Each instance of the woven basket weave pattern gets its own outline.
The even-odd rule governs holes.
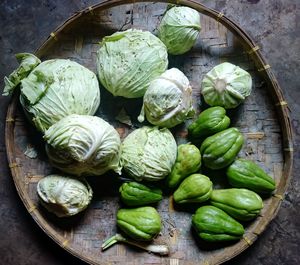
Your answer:
[[[216,65],[222,62],[229,61],[249,71],[253,78],[253,92],[243,105],[230,112],[232,124],[240,129],[245,138],[245,143],[239,155],[258,162],[276,181],[278,188],[275,195],[263,201],[265,205],[259,217],[247,227],[244,239],[235,244],[215,249],[209,249],[198,242],[191,230],[191,212],[174,209],[172,198],[167,197],[157,206],[163,221],[162,235],[156,240],[169,242],[172,254],[168,257],[161,257],[149,254],[121,244],[101,253],[100,247],[103,240],[116,233],[115,214],[120,205],[117,192],[120,182],[113,180],[114,176],[92,179],[95,197],[91,206],[86,212],[68,221],[59,221],[39,206],[36,191],[36,185],[39,179],[55,170],[49,165],[45,152],[42,139],[29,124],[24,116],[16,94],[9,108],[7,117],[6,140],[9,161],[15,183],[21,198],[29,212],[45,232],[64,248],[85,261],[95,264],[169,264],[216,264],[227,260],[236,255],[252,244],[275,215],[289,180],[292,162],[292,140],[289,119],[279,87],[270,70],[259,55],[259,50],[246,35],[238,36],[244,32],[237,27],[235,31],[228,31],[235,25],[222,14],[209,10],[198,4],[187,1],[182,1],[207,14],[201,16],[202,29],[198,40],[193,49],[185,55],[170,58],[169,67],[177,67],[185,73],[191,82],[193,89],[194,106],[199,114],[202,105],[200,93],[200,85],[203,75]],[[122,1],[110,1],[110,3],[88,9],[72,18],[66,23],[51,34],[49,38],[36,54],[43,60],[53,58],[69,58],[96,72],[96,54],[101,38],[118,30],[124,30],[132,27],[152,31],[155,35],[157,26],[166,8],[166,3],[135,3],[104,9],[105,5],[117,5]],[[140,126],[136,120],[141,106],[141,100],[134,101],[125,99],[115,98],[101,87],[101,106],[96,115],[103,117],[116,127],[123,139],[132,129],[114,119],[123,106],[132,118],[135,126]],[[186,125],[178,126],[173,131],[178,144],[186,143],[186,126],[192,121],[187,121]],[[23,154],[28,147],[33,147],[38,150],[38,158],[30,159]],[[223,187],[222,181],[216,181],[216,187]]]

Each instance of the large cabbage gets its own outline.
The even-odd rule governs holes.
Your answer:
[[[32,68],[24,73],[24,64],[28,69],[30,65],[21,62],[20,67],[5,80],[7,85],[4,91],[5,95],[11,93],[15,86],[21,82],[21,86],[20,101],[28,117],[32,121],[39,131],[43,132],[48,129],[51,125],[68,115],[72,114],[93,115],[96,111],[100,102],[100,95],[99,84],[96,75],[91,71],[78,63],[65,59],[51,59],[43,62],[36,66],[32,63]],[[22,58],[25,60],[36,58],[31,55],[32,57],[27,56]],[[13,82],[10,80],[16,80],[19,82]]]
[[[167,50],[164,44],[154,35],[147,31],[130,29],[123,32],[117,32],[109,36],[104,37],[101,43],[101,46],[97,54],[97,59],[98,75],[103,86],[115,96],[122,96],[128,98],[137,98],[143,96],[150,83],[153,79],[161,74],[167,69],[168,63],[168,59]]]
[[[168,70],[160,76],[151,82],[149,87],[144,96],[143,101],[143,106],[139,120],[141,123],[144,119],[144,113],[145,113],[148,121],[154,125],[170,128],[181,123],[186,119],[193,116],[195,112],[192,105],[192,88],[186,76],[181,71],[176,68],[173,68]]]
[[[62,119],[53,125],[45,132],[44,138],[47,142],[46,149],[50,161],[53,166],[67,173],[78,176],[85,175],[101,175],[110,169],[120,174],[119,160],[120,138],[118,132],[108,123],[102,119],[95,116],[79,115],[73,114]]]
[[[126,173],[138,181],[144,180],[149,181],[157,181],[162,179],[168,175],[171,171],[172,167],[175,162],[177,154],[177,144],[171,132],[167,128],[159,129],[156,127],[146,127],[146,126],[135,130],[128,135],[124,140],[121,146],[121,164]]]

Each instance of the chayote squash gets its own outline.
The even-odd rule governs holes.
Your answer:
[[[148,206],[143,207],[128,209],[119,209],[117,215],[117,224],[120,229],[126,234],[133,239],[143,241],[150,241],[160,232],[161,228],[161,219],[158,213],[155,208]]]
[[[211,197],[211,204],[223,210],[235,219],[243,221],[248,221],[255,218],[260,212],[263,207],[263,202],[260,196],[254,192],[247,189],[230,188],[232,189],[225,189],[213,190]]]
[[[199,237],[206,241],[212,242],[216,242],[236,240],[240,239],[244,233],[244,229],[242,225],[227,214],[224,211],[213,206],[203,206],[198,208],[196,212],[192,217],[192,224],[196,231]]]
[[[209,199],[212,192],[212,183],[208,177],[204,175],[200,174],[193,174],[185,178],[176,191],[175,191],[173,196],[176,203],[200,203],[205,201]]]
[[[167,176],[166,182],[168,187],[172,189],[177,187],[182,180],[191,174],[197,172],[201,166],[201,155],[199,150],[195,145],[187,143],[188,144],[182,144],[178,146],[177,155],[177,157],[174,165],[173,165],[171,173]]]
[[[260,167],[255,163],[249,160],[240,158],[234,161],[228,168],[226,172],[229,183],[234,187],[241,188],[246,188],[254,191],[258,193],[269,193],[275,190],[276,186],[274,179],[270,176]]]
[[[230,128],[223,131],[217,133],[205,139],[201,145],[200,150],[202,157],[204,165],[208,168],[213,169],[220,169],[225,167],[231,164],[234,160],[239,151],[241,150],[244,140],[242,135],[237,128]]]
[[[189,125],[188,130],[188,135],[193,139],[201,139],[201,138],[209,136],[221,131],[227,129],[230,123],[230,120],[228,116],[226,116],[226,111],[223,107],[217,106],[215,107],[211,107],[201,112],[198,117],[194,122]]]
[[[158,202],[163,199],[162,198],[162,191],[158,188],[146,186],[140,183],[134,182],[126,182],[121,185],[119,190],[121,198],[122,201],[128,206],[142,206]]]

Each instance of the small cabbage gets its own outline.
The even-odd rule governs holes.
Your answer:
[[[171,171],[172,167],[175,162],[177,154],[177,147],[176,142],[171,132],[167,128],[159,129],[156,127],[149,127],[145,126],[135,130],[128,135],[124,140],[121,146],[121,157],[120,161],[126,173],[133,178],[138,181],[144,180],[149,181],[157,181],[162,179],[168,175]]]
[[[65,59],[53,59],[42,62],[30,71],[28,65],[26,75],[22,74],[20,68],[23,69],[28,56],[25,56],[19,67],[14,73],[19,73],[19,77],[21,84],[21,88],[20,101],[28,117],[33,123],[39,131],[43,132],[60,119],[71,114],[93,115],[98,108],[100,101],[100,95],[99,84],[96,75],[91,71],[78,63]],[[10,90],[8,87],[4,91],[5,95],[13,91],[13,86]],[[5,79],[7,84],[9,84],[7,80],[11,80],[12,73],[10,77]]]
[[[93,193],[91,188],[89,184],[85,181],[72,178],[73,177],[58,175],[48,175],[40,180],[37,185],[37,193],[41,203],[48,211],[53,213],[59,217],[63,217],[72,216],[86,209],[90,202],[92,198]]]
[[[159,26],[158,31],[158,35],[161,40],[166,46],[169,53],[175,55],[183,54],[191,49],[195,43],[198,37],[199,33],[201,29],[200,21],[200,17],[199,13],[195,10],[191,8],[182,6],[175,6],[168,10],[164,15]]]
[[[128,98],[135,98],[142,97],[147,89],[151,81],[165,71],[168,65],[168,59],[167,50],[164,44],[154,35],[147,31],[131,29],[122,32],[117,32],[109,36],[104,37],[101,43],[101,46],[97,54],[97,65],[99,78],[103,86],[115,96],[120,96]]]
[[[138,119],[141,123],[144,119],[144,113],[145,113],[148,121],[153,124],[156,125],[169,128],[181,123],[186,119],[194,115],[194,110],[192,104],[192,89],[188,79],[181,71],[176,68],[169,69],[159,77],[153,80],[150,85],[144,96],[143,102],[143,106],[141,114]]]
[[[102,119],[95,116],[79,115],[73,114],[62,119],[50,127],[45,133],[44,138],[47,142],[46,147],[46,151],[50,161],[53,166],[67,173],[78,176],[85,175],[101,175],[110,170],[120,173],[119,161],[120,137],[117,131],[108,123]]]
[[[237,66],[227,62],[225,62],[216,66],[204,76],[202,83],[202,93],[205,101],[208,105],[213,106],[221,106],[226,109],[235,108],[244,101],[246,97],[250,95],[252,87],[252,80],[250,74],[241,68]]]

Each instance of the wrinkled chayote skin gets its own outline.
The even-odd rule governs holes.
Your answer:
[[[246,188],[254,191],[258,193],[270,193],[275,190],[276,186],[274,179],[270,176],[260,167],[255,163],[249,160],[245,159],[239,158],[232,163],[228,168],[226,172],[229,183],[234,187],[239,188]]]
[[[236,156],[241,149],[243,144],[244,140],[242,135],[237,128],[230,128],[223,131],[217,133],[205,139],[201,145],[200,150],[202,157],[204,165],[208,168],[213,169],[221,169],[229,165],[234,161]]]
[[[252,79],[249,73],[241,68],[228,62],[224,62],[216,66],[204,76],[202,83],[202,93],[205,101],[208,105],[213,106],[221,106],[227,109],[235,108],[244,101],[246,97],[250,95],[252,87]]]
[[[48,175],[40,180],[37,185],[37,193],[41,203],[46,209],[54,214],[59,217],[63,217],[72,216],[86,209],[90,202],[92,198],[93,193],[91,188],[89,184],[85,181],[73,178],[68,176],[58,175]]]
[[[144,122],[144,113],[147,119],[151,124],[163,127],[171,128],[183,122],[188,118],[193,117],[195,113],[192,102],[192,88],[187,77],[177,68],[173,68],[166,71],[161,75],[153,80],[150,84],[143,98],[143,106],[140,114],[138,118],[140,122]]]
[[[196,231],[199,237],[206,241],[211,242],[218,242],[227,241],[238,240],[242,237],[244,233],[244,229],[242,225],[227,214],[223,211],[213,206],[203,206],[198,208],[196,212],[192,217],[192,224]]]
[[[119,190],[121,198],[122,201],[128,206],[143,206],[151,204],[158,202],[162,200],[162,192],[159,188],[147,186],[140,183],[134,182],[126,182],[121,185]]]
[[[117,224],[120,229],[126,234],[133,239],[141,241],[150,241],[160,232],[161,228],[161,220],[160,216],[155,208],[148,206],[143,207],[128,209],[120,209],[117,214]]]
[[[170,174],[167,177],[166,182],[168,187],[172,189],[177,187],[183,179],[190,175],[191,174],[197,172],[201,166],[201,155],[199,149],[194,145],[188,143],[186,144],[182,144],[178,146],[176,162],[175,163]]]
[[[226,116],[226,110],[222,107],[216,106],[218,107],[211,107],[201,112],[198,117],[194,122],[189,125],[188,130],[188,135],[193,139],[201,139],[201,138],[210,136],[216,133],[224,130],[228,128],[230,124],[230,120],[228,116]]]
[[[138,181],[158,181],[165,178],[171,171],[176,159],[177,149],[177,144],[171,132],[167,128],[149,127],[145,126],[131,132],[124,140],[121,147],[121,158],[120,162],[125,172],[131,177]]]
[[[223,210],[235,219],[243,221],[248,221],[254,219],[260,212],[263,207],[263,202],[260,196],[254,192],[247,189],[237,188],[232,188],[230,189],[225,189],[213,190],[211,197],[211,204]]]
[[[180,204],[185,203],[200,203],[206,201],[210,198],[212,191],[212,183],[208,177],[204,175],[200,174],[192,174],[183,180],[176,191],[175,191],[173,196],[175,202]]]
[[[191,8],[182,6],[174,6],[167,11],[164,15],[159,26],[158,31],[158,36],[167,47],[169,53],[173,55],[177,55],[182,54],[188,51],[192,48],[196,41],[199,35],[201,28],[200,21],[200,17],[199,13],[195,10]]]

